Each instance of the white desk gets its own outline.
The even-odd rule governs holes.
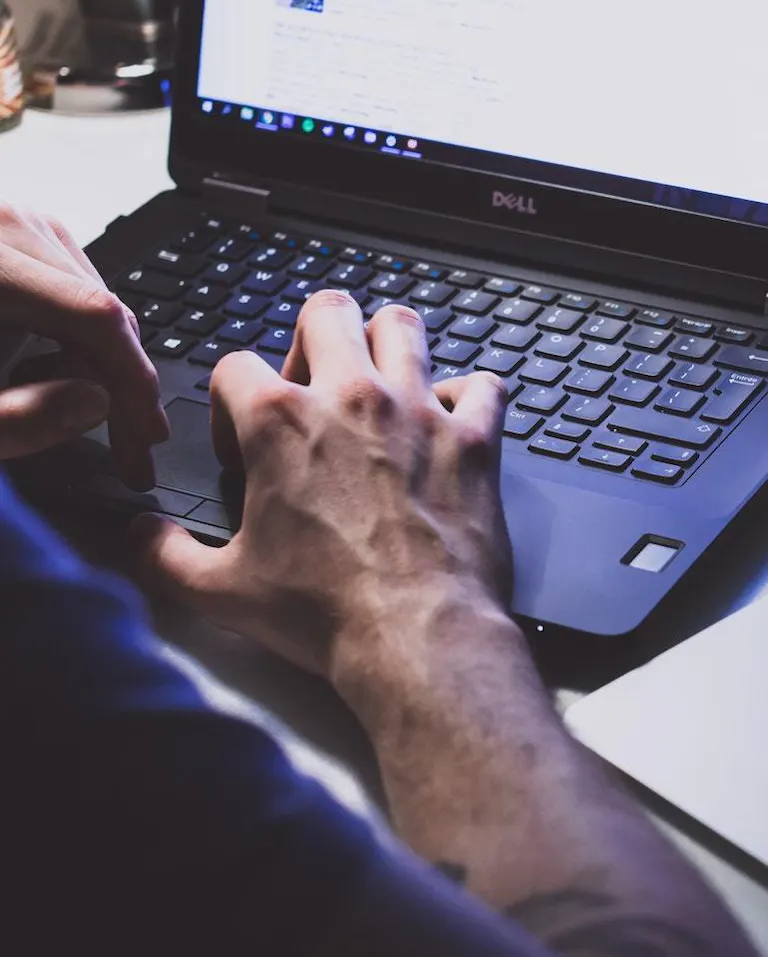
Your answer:
[[[165,169],[169,116],[162,114],[76,119],[29,113],[21,129],[0,136],[0,197],[34,206],[60,217],[82,245],[92,240],[118,215],[128,213],[172,184]],[[356,808],[369,807],[366,798],[346,768],[353,766],[372,794],[377,792],[373,758],[362,735],[334,697],[318,682],[253,649],[232,636],[223,636],[206,624],[174,608],[158,606],[154,609],[159,634],[204,661],[217,675],[260,707],[256,713],[245,697],[227,694],[222,688],[208,684],[210,695],[221,705],[238,710],[270,727],[280,738],[300,765],[324,780],[342,800]],[[723,894],[768,954],[768,891],[763,883],[662,821],[663,826]],[[95,549],[102,558],[108,543],[100,542]],[[120,555],[113,552],[112,560],[119,564]]]

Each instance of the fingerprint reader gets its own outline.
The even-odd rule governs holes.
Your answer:
[[[623,563],[632,568],[654,573],[658,573],[664,570],[684,546],[682,542],[665,539],[655,536],[644,536],[630,551],[623,559]]]

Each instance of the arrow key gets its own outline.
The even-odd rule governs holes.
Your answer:
[[[730,346],[723,349],[716,359],[715,364],[729,368],[749,372],[755,372],[762,375],[768,375],[768,355],[760,355],[747,348]]]

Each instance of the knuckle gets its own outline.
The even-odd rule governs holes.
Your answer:
[[[503,379],[494,373],[486,371],[480,371],[472,374],[478,383],[482,383],[496,392],[498,399],[505,402],[508,400],[508,394],[507,387]]]
[[[495,447],[495,442],[492,436],[487,432],[470,424],[463,424],[458,431],[457,438],[459,448],[463,457],[481,464],[488,461]]]
[[[88,315],[98,319],[101,324],[106,324],[111,331],[116,331],[128,322],[126,309],[117,297],[104,288],[95,285],[83,284],[78,294],[77,305],[78,310]]]
[[[423,432],[428,436],[435,436],[445,426],[445,421],[443,411],[439,408],[429,405],[425,405],[414,409],[412,413],[417,421]]]
[[[390,415],[394,408],[394,400],[382,382],[369,377],[361,376],[346,383],[340,388],[339,397],[341,406],[349,412],[356,414],[367,412],[381,418]]]
[[[17,225],[25,221],[25,215],[23,209],[19,205],[6,201],[0,201],[0,226],[12,226]]]

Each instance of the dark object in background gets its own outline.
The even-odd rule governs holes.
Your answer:
[[[173,62],[176,0],[78,0],[75,11],[63,21],[42,14],[28,47],[30,107],[68,113],[91,113],[162,108],[170,104],[170,85]]]
[[[0,0],[0,133],[18,125],[21,121],[24,103],[23,94],[23,83],[14,23],[11,13],[4,0]]]

